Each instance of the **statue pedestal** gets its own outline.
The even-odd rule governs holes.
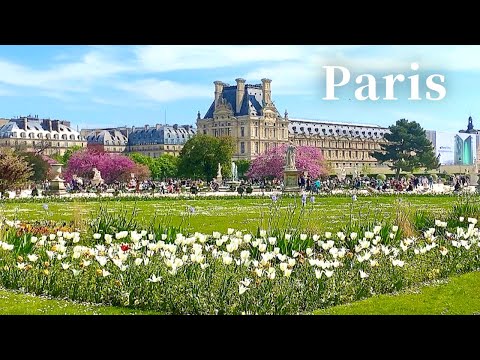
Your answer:
[[[53,164],[51,165],[56,176],[53,180],[50,181],[50,185],[49,189],[47,193],[50,195],[65,195],[66,191],[65,187],[64,180],[60,178],[62,168],[63,164],[62,164],[56,163],[58,164]]]
[[[221,175],[217,175],[216,180],[217,183],[221,185],[223,182],[223,177]]]
[[[285,169],[284,172],[284,187],[283,191],[286,192],[300,192],[300,188],[298,185],[298,177],[300,172],[296,169]]]

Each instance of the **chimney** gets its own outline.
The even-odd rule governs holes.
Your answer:
[[[245,82],[247,81],[241,78],[237,78],[235,81],[237,82],[236,97],[236,113],[239,113],[241,109],[242,104],[245,92]]]
[[[148,130],[149,129],[149,125],[147,123],[144,127],[145,130]]]
[[[26,116],[24,119],[24,124],[23,124],[24,126],[24,130],[27,131],[27,127],[28,119]]]
[[[156,129],[159,130],[161,129],[161,125],[157,123],[156,125]]]
[[[215,81],[214,83],[215,87],[215,108],[216,108],[219,102],[221,95],[223,91],[223,86],[224,86],[223,82],[219,81]]]
[[[263,99],[262,97],[263,102],[263,106],[269,105],[273,104],[271,102],[271,82],[272,80],[264,78],[265,79],[261,79],[262,83],[262,89]]]

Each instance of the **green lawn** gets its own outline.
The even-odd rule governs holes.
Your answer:
[[[118,211],[124,209],[131,212],[134,208],[138,208],[138,223],[143,224],[150,224],[154,215],[159,219],[172,225],[187,224],[190,230],[210,233],[214,231],[226,232],[227,228],[234,228],[238,230],[255,231],[261,223],[264,229],[271,214],[272,202],[271,198],[259,199],[199,199],[185,200],[159,199],[143,201],[103,201],[110,211]],[[297,216],[300,216],[299,228],[309,228],[316,231],[337,231],[349,221],[351,212],[355,218],[367,218],[388,219],[395,215],[397,208],[396,200],[402,197],[386,196],[371,196],[369,197],[360,197],[352,204],[351,197],[317,197],[314,204],[308,203],[303,216],[297,209]],[[10,203],[2,204],[0,214],[10,219],[15,218],[22,220],[35,220],[44,219],[64,221],[71,221],[74,217],[84,219],[92,217],[100,205],[98,201],[82,202],[48,203],[49,209],[47,213],[42,207],[42,203]],[[436,214],[444,214],[446,209],[450,209],[457,198],[452,196],[439,196],[435,197],[417,196],[404,196],[403,201],[410,207],[417,209],[424,209]],[[278,201],[280,209],[277,215],[284,219],[289,206],[295,205],[300,208],[300,199],[289,199]],[[191,216],[186,216],[188,207],[192,207],[196,210]]]
[[[0,315],[131,315],[156,314],[152,312],[144,312],[127,308],[122,308],[110,306],[100,306],[89,304],[82,304],[64,300],[57,300],[0,289]]]
[[[315,314],[324,315],[465,315],[480,314],[480,272],[474,272],[458,276],[452,277],[446,282],[435,285],[425,286],[415,289],[411,289],[400,294],[375,296],[371,298],[350,304],[333,307],[325,310],[316,311]]]

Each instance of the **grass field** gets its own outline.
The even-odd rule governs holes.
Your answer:
[[[122,209],[132,213],[135,208],[138,212],[137,220],[141,224],[150,224],[154,215],[160,221],[177,226],[182,223],[193,231],[209,232],[216,231],[224,232],[229,228],[245,231],[255,231],[258,226],[267,227],[267,218],[272,217],[272,207],[273,203],[270,198],[260,199],[247,199],[184,199],[180,200],[160,199],[141,201],[105,201],[101,204],[107,207],[108,211],[115,212]],[[438,196],[434,197],[422,196],[406,196],[402,197],[386,196],[372,196],[368,197],[359,197],[353,204],[350,197],[317,197],[313,204],[308,201],[305,211],[300,215],[300,199],[285,198],[280,200],[276,203],[279,209],[274,215],[285,218],[289,208],[297,206],[296,214],[301,219],[297,225],[302,228],[309,228],[315,231],[336,231],[341,229],[350,219],[351,214],[355,219],[390,219],[395,216],[399,198],[411,208],[426,210],[439,215],[444,214],[446,209],[450,209],[458,198],[450,196]],[[41,203],[5,203],[1,205],[0,213],[10,219],[15,218],[21,220],[47,220],[70,221],[75,218],[85,219],[94,217],[101,203],[96,201],[82,202],[60,203],[48,202],[48,211],[44,210]],[[194,208],[194,213],[189,215],[189,207]]]
[[[319,315],[467,315],[480,314],[480,299],[479,295],[480,287],[480,272],[475,272],[453,277],[442,283],[409,290],[400,294],[375,296],[371,298],[350,304],[333,307],[328,309],[314,312]]]
[[[410,289],[399,294],[377,296],[351,304],[338,306],[314,312],[318,315],[465,315],[480,314],[480,298],[478,294],[480,287],[480,272],[475,272],[451,278],[447,281],[418,288]],[[49,299],[0,289],[0,315],[57,315],[72,314],[95,315],[155,315],[155,312],[147,312],[123,308],[74,303],[70,301]]]
[[[157,314],[153,312],[145,312],[126,308],[122,308],[110,306],[99,306],[92,304],[84,304],[63,300],[50,299],[27,294],[0,289],[0,315],[140,315]]]

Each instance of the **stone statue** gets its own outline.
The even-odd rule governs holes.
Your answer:
[[[218,169],[216,179],[217,183],[221,184],[223,179],[222,177],[221,170],[222,169],[220,163],[218,163]]]
[[[233,181],[237,181],[238,179],[238,171],[237,166],[235,162],[232,162],[231,165],[232,179]]]
[[[104,180],[102,179],[100,171],[95,167],[92,170],[94,174],[93,178],[91,182],[92,184],[96,186],[96,185],[100,185],[104,183]]]
[[[296,169],[295,160],[296,147],[292,144],[289,144],[288,148],[287,146],[286,157],[286,164],[285,168],[288,169]]]

